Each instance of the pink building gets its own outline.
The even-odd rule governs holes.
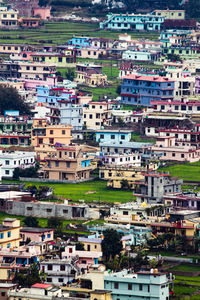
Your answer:
[[[50,11],[51,11],[51,7],[34,7],[32,10],[32,14],[34,17],[39,16],[41,16],[39,17],[43,20],[49,20],[51,16]]]
[[[24,243],[27,239],[27,238],[31,240],[31,241],[38,242],[48,242],[53,241],[54,237],[54,230],[52,229],[44,228],[26,227],[22,227],[20,231],[20,234],[23,242],[24,240]]]
[[[102,252],[86,251],[82,251],[76,250],[76,247],[74,246],[66,246],[65,248],[65,252],[62,252],[62,258],[67,258],[78,257],[78,260],[77,265],[79,268],[88,269],[93,265],[98,264],[99,258],[103,257],[102,256]]]
[[[40,23],[39,25],[41,19],[39,18],[22,18],[18,21],[20,21],[22,27],[25,28],[35,28],[39,27]]]
[[[25,85],[24,85],[26,89],[34,89],[38,86],[46,85],[50,87],[58,86],[57,85],[58,81],[58,77],[56,76],[54,75],[56,74],[53,74],[49,75],[46,79],[46,80],[35,79],[27,78],[24,79],[25,83]]]
[[[191,162],[195,162],[199,161],[200,157],[200,148],[196,148],[195,146],[178,146],[175,144],[175,140],[176,140],[175,136],[158,136],[157,139],[156,143],[152,148],[152,152],[163,154],[160,158],[160,160],[165,161],[180,161],[185,162],[183,161]]]

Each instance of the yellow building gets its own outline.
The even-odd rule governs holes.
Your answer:
[[[145,176],[141,174],[146,170],[143,168],[139,167],[111,166],[103,166],[99,168],[99,178],[105,180],[107,180],[107,186],[110,187],[115,188],[119,188],[117,189],[123,188],[123,181],[126,180],[130,188],[133,189],[136,187],[135,182],[139,180],[143,180]]]
[[[21,230],[20,224],[20,220],[8,218],[7,218],[3,220],[2,225],[0,225],[0,248],[8,248],[19,247],[19,244],[21,240],[20,235],[20,228]]]
[[[171,10],[168,9],[164,10],[156,10],[151,14],[161,17],[165,17],[165,19],[183,20],[185,19],[185,10]]]
[[[107,103],[108,102],[89,102],[88,105],[83,108],[83,123],[86,127],[88,129],[92,129],[96,130],[97,129],[101,129],[102,126],[111,125],[112,121],[112,111],[113,111],[111,102]]]
[[[88,238],[80,237],[79,236],[78,241],[84,245],[84,249],[85,251],[98,252],[102,252],[102,246],[101,248],[102,239],[94,238]]]
[[[35,150],[39,159],[43,160],[48,154],[53,153],[56,151],[56,150],[54,146],[56,143],[67,145],[71,144],[72,135],[71,137],[71,132],[72,126],[70,125],[50,125],[48,124],[46,119],[34,119],[33,122],[33,127],[32,132],[31,143]]]
[[[0,6],[0,27],[6,27],[8,29],[12,28],[16,28],[18,25],[18,11],[14,9],[10,8],[9,8],[4,4],[1,3]]]
[[[48,52],[42,52],[34,53],[32,56],[34,62],[39,62],[52,63],[56,65],[58,67],[75,67],[75,55],[73,54],[73,50],[67,50],[69,51],[65,51],[65,54]]]

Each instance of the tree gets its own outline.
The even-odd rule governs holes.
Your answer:
[[[167,59],[171,61],[181,61],[181,59],[179,55],[175,54],[167,54]]]
[[[38,221],[35,217],[29,216],[27,217],[25,217],[24,222],[24,224],[28,227],[38,227]]]
[[[14,169],[13,175],[13,179],[17,180],[21,177],[32,178],[36,178],[38,177],[37,170],[38,172],[38,168],[37,167],[33,167],[25,168],[26,169],[18,168],[18,167]]]
[[[186,12],[189,18],[199,18],[200,12],[200,0],[189,0],[189,3],[188,1]]]
[[[130,187],[128,181],[129,180],[123,179],[121,182],[121,189],[127,190],[131,188]]]
[[[111,258],[114,259],[115,256],[120,254],[120,251],[121,253],[123,246],[122,248],[121,236],[116,230],[112,229],[107,229],[104,233],[104,238],[102,242],[102,248],[103,254],[105,257],[107,261]]]
[[[63,226],[62,221],[60,218],[56,217],[51,217],[53,218],[48,219],[47,225],[49,228],[53,228],[54,230],[55,237],[62,237]]]
[[[42,282],[42,278],[43,274],[39,272],[39,269],[36,263],[34,263],[27,269],[17,270],[14,277],[13,282],[18,284],[24,287],[30,287],[34,284],[36,283],[40,283]]]
[[[76,245],[76,250],[86,250],[84,248],[84,244],[80,242],[79,241]]]
[[[23,101],[22,97],[18,94],[17,90],[11,87],[4,87],[0,86],[0,111],[2,116],[6,110],[19,110],[19,113],[22,115],[28,114],[29,116],[30,112],[31,114],[29,105]]]

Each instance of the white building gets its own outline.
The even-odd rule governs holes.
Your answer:
[[[2,168],[2,177],[6,177],[9,178],[13,177],[13,173],[15,168],[27,168],[35,165],[35,152],[16,151],[0,150],[0,165],[2,165],[1,170]]]
[[[65,259],[54,259],[50,260],[40,261],[40,271],[45,272],[46,276],[45,282],[54,284],[59,285],[67,284],[68,282],[74,280],[75,276],[78,271],[77,269],[69,260]]]
[[[125,154],[110,154],[104,155],[103,159],[105,164],[116,166],[133,166],[140,167],[141,165],[141,154],[138,152],[134,153],[130,153],[130,154],[123,153]]]

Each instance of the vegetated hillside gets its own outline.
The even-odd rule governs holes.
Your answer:
[[[86,16],[93,16],[98,17],[105,16],[109,12],[123,12],[121,13],[128,12],[150,12],[156,9],[186,9],[186,18],[194,18],[198,19],[200,15],[200,0],[188,0],[190,1],[182,0],[146,0],[142,1],[138,0],[107,0],[109,1],[101,0],[43,0],[39,0],[39,4],[42,6],[51,5],[53,14],[61,14],[65,13],[77,12],[77,15]]]

